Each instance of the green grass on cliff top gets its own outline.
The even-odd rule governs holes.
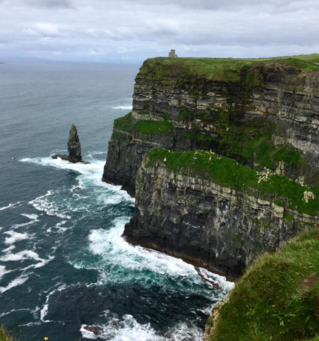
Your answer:
[[[221,58],[165,58],[163,57],[153,58],[146,60],[140,70],[140,74],[151,78],[164,79],[165,76],[186,78],[191,75],[200,77],[203,76],[207,79],[210,79],[218,81],[238,81],[240,76],[240,72],[243,67],[247,67],[255,65],[276,63],[282,65],[292,66],[302,71],[319,71],[319,54],[315,54],[311,55],[304,55],[288,57],[265,58],[249,59]]]
[[[298,238],[283,246],[280,251],[272,254],[264,254],[247,270],[245,275],[237,282],[235,288],[230,294],[229,300],[220,310],[214,334],[210,336],[210,341],[287,341],[304,340],[319,341],[319,229],[317,228],[309,232],[304,233]],[[213,322],[209,317],[207,326],[212,326]]]
[[[154,148],[148,155],[148,160],[146,167],[154,166],[158,161],[164,162],[168,169],[173,170],[180,174],[194,176],[210,180],[223,186],[250,193],[256,196],[274,201],[279,205],[299,212],[315,216],[319,213],[319,188],[312,186],[303,186],[285,177],[272,174],[268,174],[268,180],[260,181],[260,174],[248,166],[241,165],[233,159],[224,157],[205,151],[174,152],[166,149],[158,148]],[[307,203],[304,200],[304,191],[311,191],[316,197]]]

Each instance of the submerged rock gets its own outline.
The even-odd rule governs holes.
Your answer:
[[[73,123],[72,126],[70,130],[69,138],[67,143],[69,155],[57,154],[51,157],[54,159],[60,158],[67,161],[74,163],[78,163],[79,162],[87,164],[89,164],[89,162],[85,161],[82,160],[81,150],[81,146],[78,135],[76,126]]]

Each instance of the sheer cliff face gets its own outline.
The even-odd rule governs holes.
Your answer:
[[[115,124],[114,133],[109,145],[109,152],[103,177],[105,181],[121,185],[133,195],[135,188],[135,178],[143,157],[146,153],[156,146],[178,151],[200,149],[212,150],[219,154],[234,158],[240,162],[261,169],[265,167],[281,172],[296,179],[300,176],[306,176],[306,182],[313,183],[317,181],[317,173],[311,166],[319,166],[319,136],[318,132],[319,120],[319,73],[304,71],[293,66],[274,62],[249,66],[245,65],[233,72],[232,66],[227,66],[216,74],[192,74],[193,70],[177,61],[166,61],[154,59],[145,62],[136,78],[133,100],[133,110],[127,126],[122,118]],[[273,158],[269,154],[269,160],[262,160],[266,143],[272,148],[279,148],[287,142],[289,146],[298,148],[309,163],[306,167],[286,162],[278,157]],[[151,120],[155,123],[153,128],[148,127]],[[249,147],[261,150],[254,151]]]
[[[318,222],[318,217],[291,210],[287,210],[270,200],[257,193],[253,195],[246,190],[237,190],[217,184],[213,181],[197,177],[181,175],[179,171],[169,170],[164,162],[158,162],[153,166],[147,167],[147,158],[139,170],[136,183],[136,211],[130,223],[126,225],[125,234],[129,241],[159,250],[201,265],[234,277],[241,275],[244,269],[263,252],[276,250],[281,243],[288,240],[306,228]]]
[[[222,63],[212,60],[180,59],[172,60],[159,58],[146,61],[137,76],[133,98],[133,112],[116,120],[103,176],[104,181],[121,185],[131,194],[136,196],[136,211],[132,220],[126,227],[125,234],[132,241],[174,254],[233,275],[238,275],[260,252],[276,249],[279,244],[317,221],[317,213],[310,217],[285,206],[280,197],[264,200],[259,197],[215,183],[213,179],[202,181],[194,174],[188,177],[178,170],[166,169],[164,161],[159,167],[141,167],[144,158],[155,146],[174,151],[206,150],[234,160],[258,172],[268,169],[270,173],[288,177],[301,184],[318,185],[319,115],[319,67],[289,60],[264,62],[241,62],[239,66],[231,60]],[[288,208],[290,219],[282,219]]]

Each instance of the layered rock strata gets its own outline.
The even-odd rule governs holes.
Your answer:
[[[248,187],[235,190],[228,185],[220,185],[216,179],[204,178],[184,168],[173,170],[166,165],[166,159],[158,161],[151,165],[146,157],[139,170],[136,181],[136,208],[132,219],[125,227],[125,235],[129,241],[168,253],[175,256],[183,258],[188,261],[227,275],[234,278],[240,276],[246,267],[262,253],[266,251],[275,251],[283,241],[287,241],[305,229],[314,226],[319,223],[318,214],[312,215],[297,211],[298,207],[288,204],[289,198],[284,198],[285,205],[277,201],[280,196]],[[299,206],[303,209],[302,197]]]
[[[319,67],[310,63],[289,59],[264,61],[219,61],[200,59],[187,59],[169,60],[162,57],[146,61],[137,76],[133,98],[133,112],[115,121],[103,177],[104,181],[121,185],[132,195],[136,195],[136,207],[134,216],[125,229],[125,235],[129,241],[154,248],[236,277],[262,252],[275,250],[283,242],[318,222],[318,212],[303,205],[317,205],[317,196],[306,186],[319,184],[318,160],[319,140]],[[190,172],[184,167],[168,167],[163,158],[155,165],[147,166],[147,155],[156,147],[179,152],[199,150],[209,151],[222,157],[236,160],[238,164],[253,170],[258,174],[270,174],[293,180],[301,186],[297,205],[287,204],[285,195],[294,197],[288,187],[283,187],[283,194],[260,196],[259,191],[255,192],[239,186],[231,186],[212,177],[201,177],[206,170],[195,168]]]
[[[279,166],[282,173],[298,180],[301,176],[306,183],[318,183],[319,117],[319,73],[307,71],[289,64],[274,62],[244,65],[238,70],[232,71],[232,66],[224,66],[223,74],[196,74],[187,63],[183,64],[182,59],[174,61],[166,61],[162,59],[152,59],[146,61],[137,76],[133,98],[133,110],[130,120],[130,127],[122,127],[119,121],[115,126],[114,133],[109,145],[109,151],[103,177],[105,181],[122,185],[132,194],[135,189],[135,178],[144,155],[156,146],[178,151],[199,149],[212,150],[219,154],[233,158],[256,169],[266,167],[275,171]],[[147,121],[159,126],[165,122],[170,124],[165,132],[157,132],[140,129]],[[287,150],[283,151],[283,145],[302,155],[302,160],[290,163]],[[285,157],[276,154],[274,159],[264,160],[262,154],[268,153],[269,149],[281,150]],[[261,149],[259,153],[249,149],[249,144],[252,149]]]

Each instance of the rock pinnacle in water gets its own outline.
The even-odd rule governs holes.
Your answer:
[[[67,145],[68,147],[69,156],[69,160],[72,162],[77,162],[82,161],[81,149],[81,145],[79,139],[76,126],[73,124],[72,124]]]
[[[89,164],[89,162],[85,161],[82,160],[81,150],[81,146],[78,135],[76,126],[73,123],[70,132],[68,142],[67,144],[68,148],[69,155],[67,155],[57,154],[52,156],[53,159],[57,159],[59,158],[63,160],[75,163],[79,162],[85,164]]]

